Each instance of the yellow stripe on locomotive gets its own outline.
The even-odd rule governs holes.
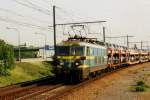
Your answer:
[[[72,60],[75,59],[82,59],[82,57],[86,58],[85,59],[85,60],[92,59],[96,58],[94,56],[57,56],[57,58],[62,59]]]

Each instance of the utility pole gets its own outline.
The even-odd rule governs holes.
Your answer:
[[[129,49],[129,36],[127,34],[127,46]]]
[[[21,50],[20,43],[21,45],[21,41],[20,37],[21,39],[20,35],[20,31],[16,28],[10,27],[6,27],[6,29],[10,30],[10,29],[14,30],[18,32],[18,59],[17,60],[21,62]]]
[[[106,42],[105,39],[105,27],[103,25],[103,42],[105,43]]]
[[[57,7],[53,6],[53,25],[54,37],[54,55],[56,55],[56,50],[57,52],[56,45],[56,23],[55,12],[55,8]]]
[[[141,51],[143,46],[143,41],[141,41]]]
[[[147,50],[149,50],[149,41],[147,41]]]
[[[127,36],[123,36],[127,38],[127,48],[129,48],[129,37],[135,37],[133,36],[129,36],[127,33]]]
[[[142,51],[143,47],[147,47],[148,49],[148,44],[147,46],[143,46],[144,42],[145,43],[149,41],[142,41],[138,42],[128,42],[131,43],[136,43],[140,44],[140,47]]]
[[[129,37],[133,37],[135,36],[131,36],[127,35],[128,36],[121,36],[109,37],[104,37],[107,38],[127,38],[127,48],[129,48]]]

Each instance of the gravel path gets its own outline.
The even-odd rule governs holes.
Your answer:
[[[104,77],[89,84],[86,84],[88,85],[83,87],[83,88],[76,90],[68,95],[62,98],[59,99],[63,100],[150,100],[150,87],[147,91],[143,92],[134,92],[132,91],[133,85],[135,85],[137,81],[143,79],[143,77],[146,81],[146,84],[150,86],[150,63],[145,63],[137,65],[122,70],[112,74]]]

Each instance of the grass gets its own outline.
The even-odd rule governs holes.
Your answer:
[[[3,77],[5,76],[0,77],[0,87],[1,87],[17,83],[27,81],[36,79],[41,78],[45,76],[52,75],[51,71],[51,67],[50,63],[46,62],[33,62],[29,63],[25,62],[20,62],[22,63],[16,63],[16,65],[15,70],[14,68],[11,72],[11,74],[12,75],[8,76]]]
[[[142,92],[146,91],[149,87],[150,86],[146,85],[147,84],[143,81],[139,81],[135,83],[137,84],[135,86],[134,84],[133,91],[136,92]]]

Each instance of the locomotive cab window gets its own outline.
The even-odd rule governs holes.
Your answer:
[[[72,46],[71,49],[70,55],[75,56],[84,56],[84,47],[80,46]]]
[[[56,49],[56,55],[63,56],[68,56],[69,54],[70,49],[69,46],[57,46]]]
[[[83,56],[84,54],[84,47],[80,46],[58,46],[56,47],[57,51],[56,54],[60,56]]]

